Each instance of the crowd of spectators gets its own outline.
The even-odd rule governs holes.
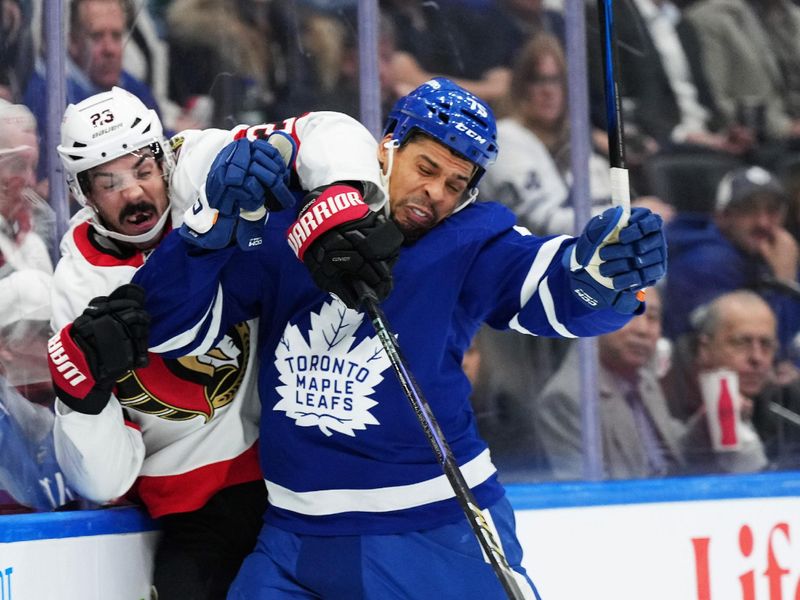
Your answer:
[[[620,0],[615,3],[622,100],[633,202],[649,206],[669,222],[670,266],[663,288],[649,293],[647,310],[621,331],[599,338],[599,402],[606,477],[620,478],[797,467],[800,456],[800,294],[800,7],[791,0],[694,0]],[[66,3],[66,100],[70,104],[119,85],[159,113],[168,131],[276,121],[309,110],[336,110],[360,117],[356,0],[71,0]],[[490,102],[498,117],[499,159],[482,180],[480,199],[505,202],[517,215],[519,224],[542,236],[576,231],[572,183],[564,18],[559,4],[540,0],[381,0],[378,45],[380,103],[384,113],[394,100],[432,76],[444,74]],[[0,463],[0,507],[53,508],[74,500],[68,488],[42,501],[40,480],[57,481],[47,442],[52,390],[36,358],[43,360],[50,304],[31,300],[33,291],[46,298],[58,249],[47,181],[53,170],[46,162],[47,74],[44,67],[43,3],[33,0],[0,0],[0,448],[23,438],[39,458],[30,464]],[[505,478],[516,480],[582,477],[581,423],[574,343],[486,330],[474,342],[474,397],[476,416]],[[593,3],[586,4],[590,108],[590,204],[594,215],[610,205],[599,32]],[[732,411],[723,408],[722,380],[733,393]],[[736,441],[719,440],[731,426]],[[19,409],[25,397],[36,409]]]

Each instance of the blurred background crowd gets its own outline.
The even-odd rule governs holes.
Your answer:
[[[791,0],[615,0],[621,93],[633,202],[650,207],[668,221],[669,269],[665,284],[648,292],[646,310],[621,330],[597,339],[597,398],[605,478],[634,478],[799,468],[800,454],[800,6]],[[116,85],[129,90],[158,112],[169,131],[278,121],[311,110],[336,110],[360,117],[357,0],[68,0],[65,8],[66,100],[71,104]],[[498,118],[499,159],[482,180],[480,200],[502,201],[517,214],[519,224],[542,236],[575,232],[564,6],[543,0],[380,0],[378,42],[380,100],[384,116],[394,100],[435,75],[446,75],[491,103]],[[0,0],[0,458],[0,511],[13,512],[82,505],[64,484],[52,451],[52,393],[45,353],[50,330],[49,292],[61,225],[52,209],[46,139],[48,84],[44,63],[46,10],[41,0]],[[480,332],[465,360],[479,426],[506,483],[584,478],[578,343],[486,330]],[[586,6],[590,140],[589,177],[592,213],[611,205],[598,18],[593,2]]]

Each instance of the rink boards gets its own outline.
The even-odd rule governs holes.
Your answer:
[[[517,515],[518,532],[526,553],[525,564],[545,600],[767,600],[800,598],[800,472],[598,483],[518,485],[507,486]],[[155,524],[133,508],[85,511],[0,517],[0,600],[140,600],[148,597],[154,545],[158,535]]]

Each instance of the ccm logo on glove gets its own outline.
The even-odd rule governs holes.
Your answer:
[[[287,240],[297,257],[302,260],[307,249],[321,234],[343,223],[359,219],[365,216],[370,210],[359,192],[350,186],[335,185],[326,189],[305,211],[289,230]]]
[[[89,374],[90,370],[84,355],[77,347],[69,334],[70,325],[51,337],[48,343],[48,351],[50,358],[50,367],[51,375],[56,384],[63,388],[68,384],[79,395],[87,395],[95,383],[94,378]]]
[[[592,296],[581,288],[575,288],[574,293],[590,306],[594,307],[598,306],[599,302]]]

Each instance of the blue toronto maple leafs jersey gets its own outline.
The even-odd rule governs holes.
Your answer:
[[[271,214],[261,248],[247,253],[234,247],[214,252],[198,251],[172,232],[133,278],[147,289],[147,309],[152,313],[151,340],[154,351],[180,355],[205,351],[233,324],[260,316],[261,460],[271,503],[266,518],[276,525],[294,532],[327,535],[401,532],[436,527],[464,516],[366,315],[321,292],[285,240],[293,216],[287,213]],[[479,438],[469,400],[470,386],[461,368],[462,356],[481,323],[548,336],[588,336],[616,330],[631,317],[608,310],[593,311],[573,297],[560,257],[574,242],[568,235],[542,239],[514,226],[514,215],[497,203],[477,203],[451,216],[414,244],[403,248],[393,271],[395,287],[382,306],[410,368],[428,400],[480,506],[490,506],[504,494],[485,443]]]

